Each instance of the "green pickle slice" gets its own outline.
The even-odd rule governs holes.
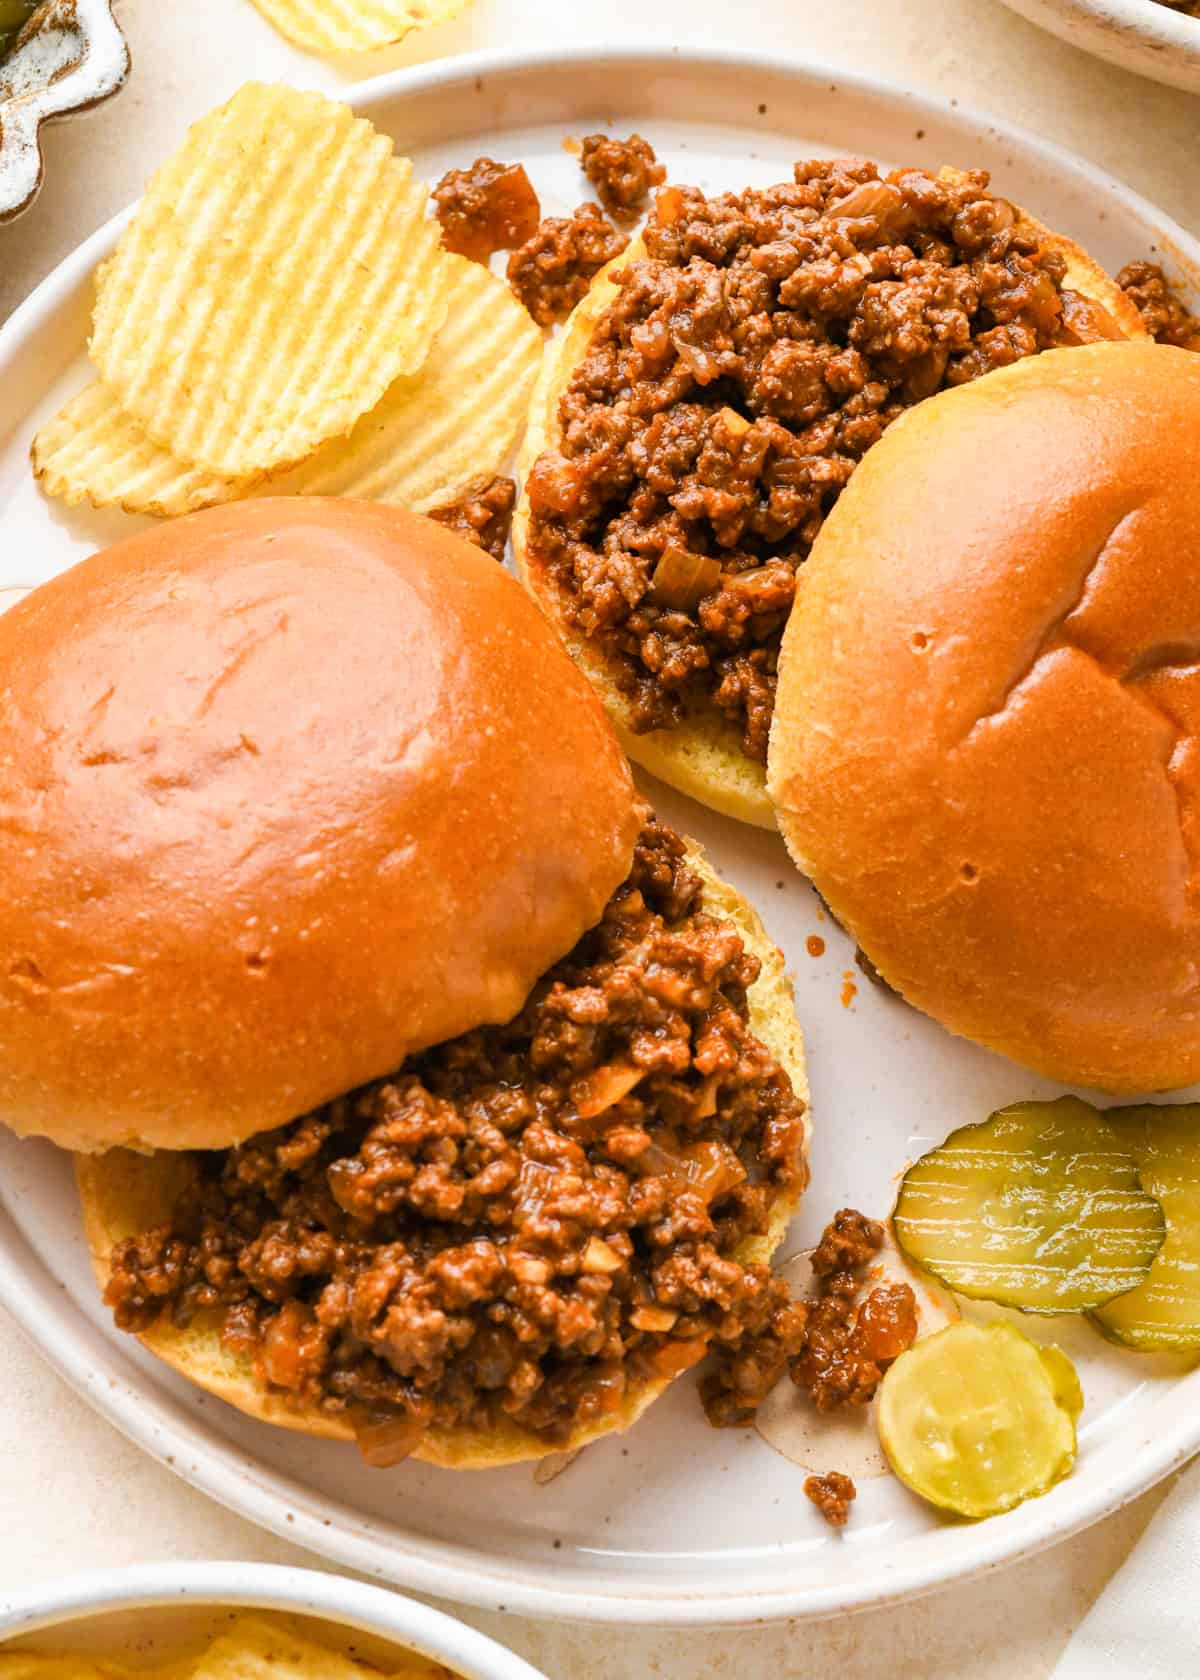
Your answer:
[[[1167,1234],[1162,1208],[1140,1181],[1137,1165],[1124,1140],[1124,1132],[1084,1101],[1066,1096],[1051,1102],[1022,1102],[1000,1110],[984,1122],[962,1127],[909,1168],[902,1182],[894,1216],[896,1238],[910,1257],[962,1296],[992,1301],[1035,1314],[1088,1311],[1143,1285]]]
[[[1166,1219],[1166,1240],[1143,1283],[1135,1290],[1093,1312],[1093,1320],[1109,1338],[1137,1351],[1200,1352],[1200,1102],[1169,1105],[1147,1105],[1107,1110],[1106,1117],[1137,1164],[1143,1186],[1160,1202]]]
[[[1082,1406],[1082,1393],[1071,1361],[1058,1348],[1041,1348],[1012,1325],[958,1322],[915,1344],[888,1369],[879,1390],[878,1429],[884,1451],[896,1475],[917,1494],[939,1508],[973,1520],[1002,1513],[1047,1490],[1070,1471],[1076,1455],[1075,1421]]]

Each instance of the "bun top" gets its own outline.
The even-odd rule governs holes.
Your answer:
[[[1046,353],[929,400],[896,422],[853,475],[805,567],[783,645],[768,774],[793,857],[889,983],[949,1028],[1064,1081],[1114,1090],[1171,1088],[1200,1079],[1200,356],[1162,346],[1108,343]]]
[[[529,596],[491,559],[433,523],[378,504],[296,499],[248,501],[157,527],[94,556],[27,596],[0,620],[0,1120],[71,1147],[228,1147],[396,1067],[408,1052],[516,1013],[537,978],[593,924],[629,867],[638,826],[629,770],[598,703]]]

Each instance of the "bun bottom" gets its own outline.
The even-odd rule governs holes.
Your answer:
[[[195,1182],[195,1169],[189,1155],[161,1150],[146,1155],[116,1149],[104,1155],[76,1155],[76,1176],[93,1267],[101,1289],[107,1284],[112,1253],[119,1241],[169,1222],[175,1206]],[[315,1437],[352,1441],[355,1434],[347,1423],[314,1410],[300,1410],[262,1384],[249,1357],[228,1353],[220,1341],[220,1314],[200,1314],[186,1328],[164,1321],[138,1336],[144,1346],[180,1375],[252,1418]],[[763,970],[748,995],[750,1025],[788,1074],[798,1095],[807,1102],[808,1094],[803,1039],[782,957],[749,902],[715,875],[699,847],[689,842],[689,861],[704,880],[703,909],[735,923],[747,950],[759,958]],[[487,1431],[466,1427],[431,1428],[413,1457],[447,1469],[484,1470],[540,1459],[551,1452],[576,1451],[603,1436],[627,1430],[675,1379],[669,1378],[635,1385],[615,1412],[550,1447],[544,1438],[506,1419]],[[778,1197],[767,1234],[745,1239],[735,1254],[742,1263],[767,1263],[783,1239],[800,1197]]]
[[[696,704],[675,728],[639,733],[632,728],[632,708],[616,683],[614,663],[591,641],[568,623],[560,588],[530,556],[528,536],[530,520],[527,500],[523,494],[514,516],[511,541],[521,577],[596,690],[629,758],[660,780],[711,809],[753,826],[775,830],[776,816],[766,790],[765,767],[743,754],[740,731],[711,704]],[[558,404],[606,309],[619,293],[613,274],[646,254],[640,238],[597,274],[586,296],[579,303],[546,358],[533,397],[517,474],[523,486],[537,457],[556,445]]]
[[[514,518],[512,540],[520,575],[599,694],[630,759],[662,781],[709,808],[750,825],[772,830],[777,827],[775,810],[766,788],[766,766],[746,757],[741,746],[741,732],[713,704],[702,701],[689,710],[677,728],[635,733],[631,706],[617,684],[615,663],[568,622],[560,586],[529,555],[529,505],[523,493]],[[537,457],[558,444],[558,404],[602,317],[619,290],[612,277],[621,267],[646,255],[640,239],[598,273],[547,356],[534,393],[518,471],[522,487]],[[1021,210],[1021,221],[1066,262],[1065,285],[1103,307],[1128,339],[1149,338],[1140,314],[1112,277],[1079,246]],[[942,175],[951,178],[960,172],[946,169]]]

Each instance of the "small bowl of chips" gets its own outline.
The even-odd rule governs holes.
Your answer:
[[[15,216],[30,205],[43,181],[40,130],[45,122],[91,108],[116,93],[125,82],[131,62],[125,39],[113,16],[110,0],[0,0],[0,223]]]
[[[379,1587],[319,1572],[267,1565],[186,1562],[91,1572],[31,1590],[0,1593],[0,1680],[303,1680],[546,1680],[523,1660],[450,1616]]]

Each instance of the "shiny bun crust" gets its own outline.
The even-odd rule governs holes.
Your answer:
[[[148,1157],[120,1150],[76,1159],[86,1233],[100,1287],[107,1285],[112,1251],[118,1241],[169,1221],[175,1206],[194,1184],[194,1168],[187,1156],[161,1150]],[[162,1321],[140,1337],[145,1346],[186,1378],[252,1417],[310,1435],[352,1441],[350,1425],[315,1411],[300,1412],[260,1382],[251,1359],[233,1354],[222,1345],[217,1315],[201,1315],[185,1327]],[[704,909],[734,922],[746,946],[762,963],[760,978],[748,991],[751,1026],[789,1075],[797,1095],[808,1101],[803,1041],[781,955],[751,905],[733,889],[716,878],[700,849],[690,846],[690,863],[705,880]],[[487,1431],[463,1427],[434,1429],[427,1434],[414,1456],[449,1469],[487,1469],[547,1455],[544,1439],[508,1419]],[[559,1451],[578,1449],[600,1436],[627,1429],[669,1385],[670,1378],[636,1384],[616,1414],[578,1429]],[[768,1233],[745,1239],[738,1257],[745,1263],[767,1262],[782,1240],[799,1198],[780,1195],[773,1206]]]
[[[1200,1079],[1200,356],[1159,345],[1107,344],[1050,352],[934,398],[905,415],[867,456],[816,542],[784,638],[768,780],[795,860],[892,987],[950,1029],[1062,1081],[1116,1091],[1174,1088]]]
[[[577,941],[627,873],[639,825],[628,766],[593,694],[526,593],[492,560],[436,524],[375,503],[255,499],[159,526],[94,556],[30,594],[0,619],[0,880],[0,1121],[75,1149],[228,1147],[396,1067],[408,1052],[516,1013],[536,978]]]
[[[764,766],[746,757],[741,746],[741,732],[713,704],[696,704],[677,728],[637,733],[632,729],[632,706],[619,687],[612,658],[569,623],[560,586],[528,552],[529,508],[523,496],[513,523],[513,548],[523,579],[556,624],[571,652],[596,688],[630,758],[663,781],[717,811],[757,827],[774,828],[777,820],[767,791]],[[558,405],[603,315],[618,291],[612,275],[646,253],[639,239],[599,273],[546,358],[533,400],[519,469],[522,485],[540,454],[557,447],[560,437]],[[1044,248],[1057,252],[1067,262],[1066,285],[1103,306],[1123,333],[1132,340],[1148,337],[1137,309],[1106,271],[1082,248],[1021,211],[1022,224],[1037,233]]]

